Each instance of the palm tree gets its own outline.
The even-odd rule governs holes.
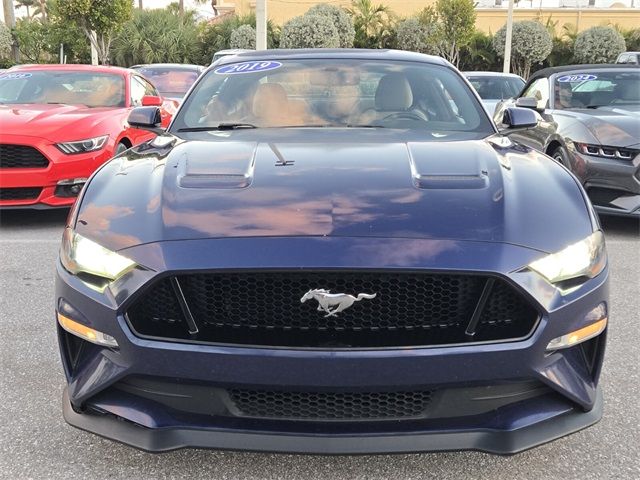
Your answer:
[[[30,10],[30,6],[31,7],[35,6],[38,3],[37,0],[16,0],[16,7],[19,8],[24,7],[26,8],[26,12],[27,18],[31,18]]]
[[[352,17],[356,33],[356,39],[355,43],[359,46],[374,47],[378,47],[381,40],[389,26],[392,16],[391,10],[386,6],[381,4],[373,5],[371,0],[352,0],[352,7],[346,10]]]
[[[196,3],[200,4],[204,4],[208,2],[210,2],[214,13],[217,17],[218,13],[217,8],[216,9],[217,4],[217,0],[195,0]],[[178,6],[179,6],[178,10],[180,15],[184,15],[184,0],[179,0]],[[140,0],[140,3],[142,3],[142,0]]]
[[[49,8],[47,4],[47,0],[36,0],[36,4],[34,9],[33,12],[33,16],[41,15],[43,20],[47,21],[48,14],[48,10]]]

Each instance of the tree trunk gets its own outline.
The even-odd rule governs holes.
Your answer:
[[[143,8],[143,0],[138,0],[138,6],[140,10],[143,10],[144,6]]]
[[[182,17],[184,14],[184,0],[179,0],[179,13]]]

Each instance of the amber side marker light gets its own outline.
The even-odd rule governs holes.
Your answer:
[[[605,304],[602,303],[592,310],[585,316],[585,320],[595,321],[587,326],[561,336],[550,341],[547,347],[547,351],[562,349],[571,347],[595,337],[602,333],[606,328],[608,321],[607,313]]]
[[[63,329],[70,333],[90,342],[95,344],[112,348],[118,348],[118,344],[114,337],[91,328],[73,320],[59,313],[57,313],[58,322]]]

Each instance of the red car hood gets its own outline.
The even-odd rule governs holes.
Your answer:
[[[77,105],[49,104],[0,104],[0,134],[7,135],[36,136],[52,141],[69,141],[87,138],[106,133],[103,129],[98,131],[99,124],[117,115],[121,115],[124,127],[128,109],[108,107],[93,108]]]

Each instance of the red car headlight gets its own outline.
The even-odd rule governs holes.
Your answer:
[[[102,136],[96,137],[88,139],[70,142],[66,142],[55,144],[64,154],[77,154],[100,150],[104,147],[109,137],[107,134]]]

